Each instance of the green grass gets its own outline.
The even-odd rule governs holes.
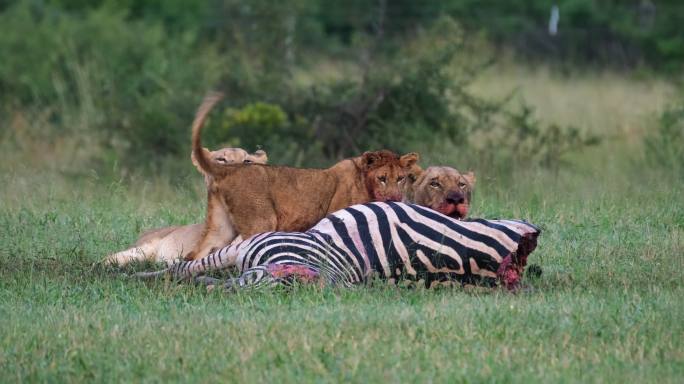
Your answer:
[[[627,173],[609,176],[598,171],[588,175],[580,169],[554,174],[536,170],[522,173],[526,182],[510,186],[483,185],[478,193],[475,214],[490,217],[524,217],[544,227],[540,245],[530,259],[544,268],[542,278],[529,282],[533,291],[519,294],[372,287],[347,291],[301,288],[286,292],[228,295],[166,282],[147,283],[129,280],[114,270],[90,266],[108,252],[125,246],[141,228],[201,219],[201,191],[175,187],[162,179],[149,184],[168,191],[159,198],[139,193],[140,186],[103,185],[91,179],[71,181],[81,188],[69,188],[46,174],[45,189],[34,189],[41,175],[19,176],[22,172],[8,172],[2,178],[4,206],[0,212],[0,308],[1,328],[0,377],[5,381],[117,381],[121,380],[224,381],[451,381],[678,381],[684,373],[683,237],[684,225],[681,184],[647,174],[634,179]]]
[[[541,278],[526,283],[532,288],[519,294],[448,289],[428,290],[377,286],[346,290],[297,288],[290,292],[224,294],[164,281],[143,282],[126,278],[118,270],[92,266],[106,254],[127,246],[143,228],[201,221],[204,194],[200,175],[166,173],[148,180],[137,174],[125,175],[125,182],[115,181],[116,169],[105,176],[60,161],[59,149],[38,154],[45,162],[44,168],[26,148],[16,151],[3,145],[0,178],[0,382],[107,382],[118,381],[403,382],[681,382],[684,368],[684,183],[666,170],[648,169],[640,159],[640,135],[650,127],[643,119],[659,108],[660,99],[645,99],[641,111],[628,114],[595,114],[587,128],[611,136],[598,147],[568,157],[569,165],[558,170],[520,169],[513,176],[479,172],[473,216],[523,218],[540,225],[544,231],[530,261],[545,269]],[[616,103],[588,90],[574,94],[599,111],[601,102],[607,111]],[[424,154],[425,164],[449,161],[449,154]],[[569,99],[560,80],[549,87]],[[638,130],[600,129],[622,127],[627,122],[640,126]],[[545,89],[540,86],[524,89],[531,98]]]

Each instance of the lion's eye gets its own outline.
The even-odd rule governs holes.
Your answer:
[[[383,184],[385,184],[387,180],[385,176],[381,176],[377,178],[379,179],[378,180]]]
[[[431,181],[429,185],[431,185],[429,186],[435,188],[439,188],[442,186],[436,181]]]
[[[458,185],[459,188],[461,189],[465,189],[467,186],[467,184],[463,182],[460,182]]]
[[[244,160],[243,161],[244,164],[249,164],[253,163],[253,161],[248,159],[246,159]]]
[[[220,163],[225,163],[223,164],[227,163],[227,160],[225,158],[221,157],[219,158],[217,158],[216,161]]]

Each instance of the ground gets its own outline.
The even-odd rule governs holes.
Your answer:
[[[680,382],[684,371],[684,203],[684,183],[664,170],[650,169],[642,161],[640,140],[671,91],[663,83],[628,79],[616,75],[573,78],[557,78],[547,71],[526,70],[522,73],[493,72],[476,85],[486,95],[518,86],[544,119],[568,121],[610,137],[599,146],[568,157],[568,165],[557,170],[521,169],[513,178],[479,174],[472,214],[480,217],[523,218],[541,226],[544,234],[530,260],[545,270],[539,279],[527,280],[528,289],[518,294],[456,289],[427,290],[377,286],[348,290],[298,288],[291,292],[224,294],[169,282],[147,283],[128,279],[116,270],[92,266],[105,255],[130,243],[141,229],[202,220],[202,176],[196,175],[196,187],[182,187],[174,177],[162,176],[147,181],[131,176],[125,183],[102,178],[96,174],[74,175],[46,166],[43,170],[5,155],[0,174],[0,373],[1,382],[72,381],[228,381],[329,382],[352,381],[453,382],[470,381],[541,382]],[[556,97],[544,96],[551,89]]]

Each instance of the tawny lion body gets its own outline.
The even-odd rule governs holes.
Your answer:
[[[107,256],[104,261],[107,264],[113,264],[124,265],[135,260],[141,261],[145,260],[170,263],[185,256],[194,249],[204,229],[204,223],[179,226],[173,226],[155,229],[144,232],[130,248]],[[225,166],[229,164],[263,164],[267,162],[267,155],[262,149],[251,154],[240,148],[224,148],[214,151],[203,148],[202,150],[206,157],[210,159],[211,163],[217,166]],[[191,156],[194,165],[205,176],[205,185],[209,185],[211,177],[198,166],[194,156]]]
[[[400,157],[389,151],[366,152],[361,156],[344,160],[327,169],[304,169],[258,165],[248,166],[236,165],[221,167],[212,164],[202,151],[200,136],[202,126],[210,110],[221,98],[221,94],[210,94],[205,98],[196,115],[192,132],[193,153],[198,164],[211,178],[208,187],[208,205],[205,229],[197,246],[186,259],[191,260],[206,256],[214,249],[228,244],[239,235],[244,238],[257,233],[272,231],[305,231],[328,214],[351,205],[373,201],[399,201],[402,197],[400,186],[404,181],[408,168],[418,161],[418,154],[412,153]]]

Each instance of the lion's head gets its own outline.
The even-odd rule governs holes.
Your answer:
[[[418,174],[415,181],[410,187],[411,191],[409,199],[413,203],[425,206],[451,217],[462,219],[467,217],[472,196],[472,193],[476,180],[475,176],[473,172],[462,174],[457,170],[453,168],[444,166],[434,166],[426,169]]]
[[[410,153],[400,156],[390,151],[384,150],[379,151],[366,152],[359,158],[360,166],[364,174],[365,183],[368,191],[373,201],[401,201],[403,197],[402,186],[406,181],[408,170],[418,161],[419,157],[417,153]]]

